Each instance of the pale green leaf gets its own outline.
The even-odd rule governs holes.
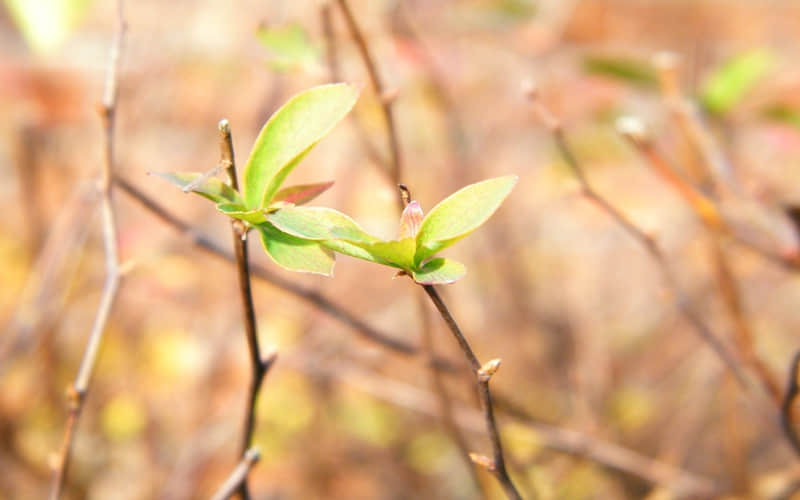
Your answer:
[[[244,170],[243,190],[246,207],[253,209],[262,208],[268,205],[286,177],[305,154],[331,130],[352,108],[357,100],[359,91],[355,87],[345,84],[330,84],[312,88],[296,95],[272,115],[259,134]]]
[[[414,266],[414,259],[416,247],[415,238],[408,237],[400,240],[382,241],[369,244],[364,244],[354,243],[367,251],[377,261],[406,270],[411,270]]]
[[[329,182],[291,186],[280,190],[275,194],[271,203],[282,202],[298,205],[304,204],[312,200],[331,187],[335,183],[332,181]]]
[[[417,265],[437,252],[453,244],[479,227],[494,213],[513,188],[517,181],[517,176],[504,176],[483,181],[465,187],[445,199],[435,206],[425,218],[422,223],[417,238],[417,246],[416,261]]]
[[[260,233],[262,242],[266,252],[275,263],[287,270],[320,274],[332,277],[335,260],[334,253],[330,250],[321,246],[319,242],[300,239],[282,232],[268,223],[256,226]]]
[[[210,177],[193,187],[191,191],[217,203],[228,203],[243,204],[243,201],[237,191],[219,179],[214,177]],[[193,172],[170,172],[162,173],[154,172],[152,174],[168,181],[184,190],[201,178],[205,174]]]
[[[91,3],[91,0],[4,0],[3,2],[7,8],[12,19],[19,29],[28,45],[36,52],[41,53],[51,52],[58,48],[68,37],[87,10]]]
[[[297,69],[308,69],[317,66],[319,57],[317,49],[313,45],[310,38],[304,29],[299,24],[289,24],[281,26],[259,27],[256,34],[258,38],[270,53],[270,64],[272,68],[281,71]]]
[[[304,207],[290,206],[267,214],[266,217],[269,222],[282,231],[300,238],[315,240],[342,240],[352,243],[370,244],[380,240],[368,234],[354,221],[346,215],[332,209],[321,207]]]
[[[766,74],[776,61],[774,55],[766,50],[750,50],[727,61],[713,72],[704,84],[701,99],[704,107],[714,114],[724,114],[740,103],[746,95]]]
[[[427,262],[418,270],[411,272],[412,276],[415,282],[425,285],[444,284],[452,283],[462,278],[466,273],[466,269],[464,265],[452,259],[440,258],[434,258]]]
[[[230,217],[242,220],[254,225],[265,223],[267,221],[264,210],[248,210],[243,206],[239,204],[221,203],[216,208],[222,213]]]

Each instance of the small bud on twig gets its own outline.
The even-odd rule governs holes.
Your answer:
[[[622,116],[616,122],[616,128],[619,133],[634,143],[635,146],[640,147],[648,143],[649,141],[649,134],[645,125],[639,118],[631,116]]]
[[[481,382],[488,382],[490,379],[498,369],[501,363],[501,359],[497,358],[489,361],[484,364],[478,371],[478,377]]]
[[[495,462],[487,456],[475,453],[470,453],[469,456],[473,463],[474,463],[485,468],[489,471],[495,471]]]

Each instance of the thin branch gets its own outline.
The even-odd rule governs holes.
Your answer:
[[[418,355],[418,348],[404,340],[393,337],[372,327],[316,291],[304,288],[274,273],[265,267],[251,263],[250,268],[252,276],[276,287],[311,305],[347,326],[369,341],[379,344],[395,352],[408,356]],[[187,236],[192,244],[213,255],[232,263],[236,260],[231,252],[201,233],[189,224],[177,217],[124,178],[116,176],[114,180],[116,185],[150,212],[168,225]],[[459,371],[459,367],[451,361],[442,357],[435,357],[435,366],[444,372],[453,373]]]
[[[60,498],[68,469],[73,440],[88,390],[91,377],[110,313],[116,298],[121,276],[118,253],[117,231],[112,203],[112,181],[114,162],[114,136],[119,63],[126,26],[124,18],[122,0],[117,1],[117,25],[115,38],[111,48],[105,83],[105,89],[100,109],[104,135],[104,160],[100,179],[102,230],[104,244],[106,275],[99,305],[79,369],[73,384],[68,390],[68,400],[69,410],[62,445],[56,460],[49,499],[54,500]]]
[[[251,286],[247,241],[248,229],[242,221],[237,219],[231,219],[234,251],[242,306],[246,338],[250,357],[251,373],[241,446],[241,453],[245,454],[252,444],[255,421],[255,410],[260,389],[266,374],[276,359],[277,354],[274,350],[263,357],[260,349]],[[229,184],[235,191],[239,189],[234,157],[233,147],[230,127],[227,120],[221,120],[219,124],[221,157],[220,166],[225,169]],[[240,485],[240,493],[243,500],[250,498],[247,482],[243,479]]]
[[[500,359],[494,359],[484,365],[480,363],[450,312],[433,285],[421,285],[426,292],[453,334],[473,371],[486,425],[493,451],[493,459],[475,454],[470,455],[473,461],[486,467],[488,471],[492,473],[500,483],[509,499],[516,500],[521,500],[521,496],[517,490],[507,472],[501,441],[494,414],[489,384],[491,377],[500,365]]]
[[[431,384],[433,391],[436,396],[439,408],[441,425],[450,436],[457,448],[461,457],[469,472],[477,492],[484,498],[488,498],[472,461],[466,440],[454,418],[452,408],[452,404],[443,379],[440,372],[434,364],[435,356],[435,348],[433,339],[432,326],[429,318],[424,295],[417,295],[417,302],[421,324],[422,349],[426,364],[430,370]],[[402,206],[407,207],[411,200],[411,194],[406,185],[399,185]]]
[[[747,382],[739,362],[713,333],[711,329],[704,321],[700,313],[696,311],[688,296],[681,288],[663,252],[653,237],[641,229],[597,192],[589,182],[580,163],[575,156],[568,144],[560,122],[540,100],[536,89],[531,89],[528,94],[536,114],[553,135],[557,148],[581,186],[582,194],[610,216],[632,237],[641,244],[657,265],[667,286],[675,297],[679,311],[695,330],[701,339],[708,344],[742,387],[747,387]]]
[[[793,422],[793,410],[794,404],[800,391],[800,383],[798,380],[798,373],[800,370],[800,350],[793,357],[786,386],[786,390],[781,405],[781,422],[783,430],[795,453],[800,457],[800,438]]]
[[[347,0],[336,0],[345,20],[349,31],[358,49],[374,90],[381,104],[381,109],[386,123],[390,157],[390,169],[392,181],[395,186],[402,182],[402,167],[398,136],[392,106],[393,97],[383,84],[366,40],[354,17]]]
[[[248,475],[253,466],[260,460],[260,454],[257,448],[253,447],[246,450],[241,460],[225,481],[210,499],[213,500],[226,500],[232,496],[246,484]]]

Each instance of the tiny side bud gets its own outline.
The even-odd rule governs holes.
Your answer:
[[[478,377],[481,382],[488,382],[498,369],[501,363],[501,359],[497,358],[498,359],[493,359],[485,363],[478,371]]]
[[[616,128],[619,133],[628,139],[632,141],[635,145],[640,146],[648,142],[648,134],[646,126],[639,118],[631,116],[622,116],[616,122]]]
[[[475,453],[470,453],[469,457],[472,462],[485,468],[490,471],[495,471],[495,465],[494,461],[487,456]]]
[[[227,119],[223,119],[218,122],[218,130],[224,134],[229,134],[230,132],[230,127],[229,123]]]

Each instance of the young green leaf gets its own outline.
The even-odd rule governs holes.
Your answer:
[[[266,207],[280,187],[284,179],[313,146],[323,138],[352,108],[357,100],[359,91],[353,86],[345,84],[329,84],[312,88],[294,96],[287,103],[274,113],[261,130],[244,170],[243,193],[246,206],[252,210]]]
[[[427,262],[418,270],[411,272],[412,276],[415,282],[425,285],[444,284],[452,283],[462,278],[466,273],[466,269],[464,265],[452,259],[440,258],[434,258]]]
[[[285,233],[301,238],[313,240],[328,240],[339,239],[353,243],[370,244],[381,240],[366,233],[358,224],[349,217],[335,210],[323,207],[304,207],[290,206],[267,214],[266,217],[269,222]]]
[[[389,265],[408,271],[414,268],[414,259],[416,247],[415,239],[411,237],[407,237],[399,240],[381,241],[369,244],[355,244],[365,250],[375,259]]]
[[[219,203],[216,208],[221,212],[227,216],[245,221],[253,225],[263,224],[267,221],[264,210],[248,210],[243,206],[239,204],[225,203]]]
[[[701,100],[705,108],[715,114],[724,114],[737,105],[756,84],[768,71],[774,63],[774,56],[771,52],[764,50],[752,50],[731,59],[713,72],[704,85]]]
[[[411,201],[402,212],[400,222],[400,227],[398,235],[398,239],[409,237],[415,238],[418,232],[424,216],[423,212],[418,201]]]
[[[276,264],[288,270],[313,273],[332,276],[335,262],[335,257],[332,251],[321,246],[318,242],[301,239],[281,232],[267,222],[256,226],[261,235],[262,243],[267,253]]]
[[[244,204],[238,192],[217,178],[211,177],[194,187],[191,191],[217,203],[227,203]],[[159,173],[155,172],[151,174],[160,177],[170,182],[184,190],[204,175],[200,173],[189,172]]]
[[[513,188],[517,181],[517,176],[505,176],[476,183],[465,187],[448,197],[435,206],[424,219],[417,235],[417,250],[415,258],[416,265],[420,264],[435,253],[453,244],[479,227],[494,213]]]
[[[292,186],[279,190],[272,199],[270,203],[283,202],[298,205],[304,204],[312,200],[331,187],[335,183],[332,181],[323,183],[309,184]]]
[[[270,63],[274,70],[283,71],[297,69],[308,69],[318,65],[318,53],[305,30],[299,24],[290,24],[282,26],[259,27],[256,33],[258,38],[271,54]]]

